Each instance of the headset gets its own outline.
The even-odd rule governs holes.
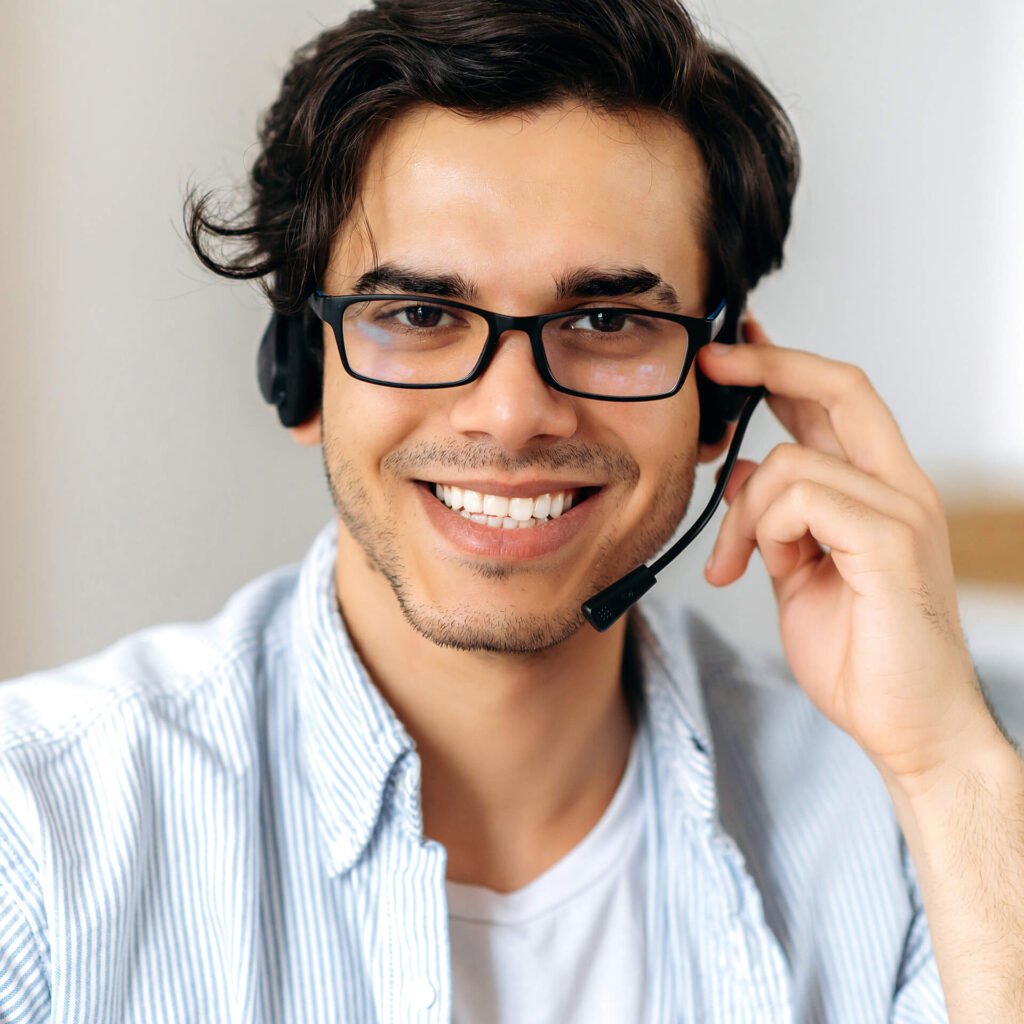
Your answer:
[[[729,387],[714,383],[696,368],[700,413],[699,441],[713,445],[723,438],[731,421],[737,424],[713,494],[693,525],[655,563],[639,566],[585,602],[580,609],[595,630],[605,631],[655,584],[657,574],[688,547],[710,521],[723,496],[750,419],[759,401],[766,393],[764,388]],[[257,360],[257,372],[260,389],[265,401],[276,407],[281,424],[288,428],[301,425],[315,414],[322,400],[323,334],[321,322],[308,307],[296,315],[274,312],[261,340]],[[733,344],[740,342],[741,309],[727,309],[724,323],[716,340]]]
[[[261,340],[257,358],[257,373],[260,390],[266,402],[276,407],[281,424],[289,428],[298,426],[310,419],[320,407],[322,396],[323,342],[321,321],[307,307],[302,313],[289,315],[274,311]]]

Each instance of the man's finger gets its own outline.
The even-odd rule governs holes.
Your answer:
[[[725,502],[731,504],[736,495],[758,467],[757,463],[750,460],[737,459],[723,495]]]
[[[752,552],[762,538],[760,525],[768,510],[795,484],[811,483],[845,497],[851,504],[905,524],[915,530],[927,529],[934,513],[904,493],[859,470],[844,460],[793,444],[782,444],[775,447],[755,470],[750,463],[744,463],[740,485],[731,489],[730,506],[720,526],[714,554],[715,568],[713,582],[727,583],[743,574]],[[774,576],[776,565],[785,565],[793,556],[792,552],[783,553],[775,561],[772,551],[762,549],[763,559]]]
[[[763,384],[773,396],[795,403],[806,402],[815,403],[823,409],[840,448],[853,465],[908,493],[921,488],[928,481],[911,456],[897,424],[890,411],[859,368],[801,351],[760,344],[723,346],[713,344],[701,350],[701,368],[707,376],[719,383],[752,387]],[[811,434],[820,422],[797,406],[781,404],[788,413],[797,442],[813,445]]]
[[[840,443],[831,424],[827,411],[817,401],[792,399],[781,395],[769,394],[766,400],[773,413],[794,439],[807,446],[827,454],[849,460],[849,456]],[[760,322],[748,310],[743,319],[744,341],[752,345],[774,346]]]

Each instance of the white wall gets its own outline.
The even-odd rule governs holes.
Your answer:
[[[714,36],[740,53],[775,90],[795,123],[805,161],[784,270],[766,279],[750,302],[777,342],[862,364],[895,412],[912,450],[949,499],[969,490],[1024,495],[1024,96],[1024,5],[1017,0],[982,0],[972,5],[946,0],[863,0],[855,4],[791,0],[706,0],[693,9]],[[674,572],[673,582],[737,638],[777,647],[771,589],[759,565],[740,584],[719,592],[704,585],[699,574],[713,538],[705,535],[691,557]],[[744,454],[756,458],[784,437],[759,410]],[[975,623],[974,604],[964,611],[970,637]],[[1020,598],[1011,603],[1019,619]]]
[[[195,264],[181,238],[180,200],[189,177],[212,184],[240,180],[252,152],[256,115],[271,101],[290,50],[347,11],[348,3],[299,7],[259,0],[241,3],[24,0],[6,15],[0,46],[3,232],[0,241],[3,318],[0,322],[0,678],[83,654],[149,622],[211,615],[233,589],[266,568],[298,558],[330,509],[316,453],[295,448],[257,395],[252,364],[266,314],[254,290],[214,280]],[[1024,334],[1023,72],[1024,7],[1015,1],[870,0],[851,6],[804,0],[706,0],[694,11],[766,77],[794,116],[806,161],[786,270],[763,287],[752,303],[778,341],[863,363],[895,409],[921,462],[940,479],[960,479],[965,470],[1024,490]],[[739,588],[711,594],[698,577],[707,544],[670,577],[736,634],[771,639],[770,595],[759,569]],[[761,411],[750,450],[763,454],[777,437]]]

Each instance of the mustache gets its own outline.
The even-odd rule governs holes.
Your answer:
[[[507,474],[539,469],[559,471],[571,470],[594,476],[635,484],[639,480],[640,468],[636,460],[624,452],[601,445],[568,442],[511,453],[488,440],[463,444],[426,443],[389,453],[382,461],[382,470],[404,476],[425,475],[421,471],[443,468],[463,471],[498,470]]]

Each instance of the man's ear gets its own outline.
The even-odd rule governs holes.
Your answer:
[[[298,426],[288,428],[293,440],[303,446],[314,446],[322,443],[322,421],[321,412],[319,407],[313,416]]]
[[[737,422],[732,421],[727,424],[725,431],[720,439],[712,444],[700,442],[698,446],[698,463],[704,463],[713,462],[726,451],[732,440],[736,430]]]

